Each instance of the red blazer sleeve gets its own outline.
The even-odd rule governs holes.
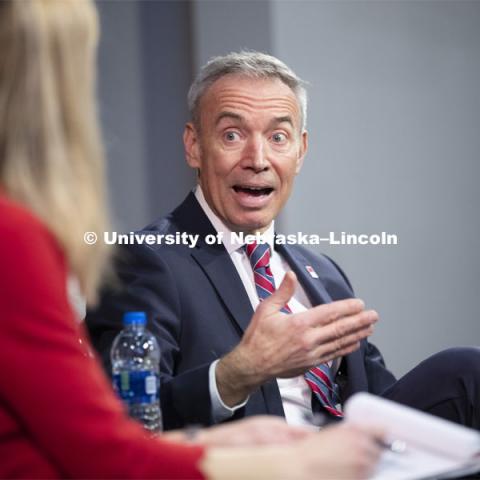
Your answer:
[[[186,446],[148,438],[141,427],[127,417],[96,360],[86,355],[85,346],[79,341],[82,335],[67,299],[65,260],[53,237],[40,222],[22,208],[0,200],[0,402],[17,420],[25,435],[56,468],[61,476],[89,478],[202,478],[197,466],[203,454],[202,447]]]

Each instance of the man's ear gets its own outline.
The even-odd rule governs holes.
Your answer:
[[[300,141],[300,145],[299,154],[297,160],[296,168],[295,173],[298,174],[302,168],[304,159],[308,149],[308,133],[306,130],[302,132]]]
[[[186,160],[189,166],[196,169],[200,169],[200,149],[199,138],[198,133],[194,125],[189,121],[185,126],[183,137],[185,152]]]

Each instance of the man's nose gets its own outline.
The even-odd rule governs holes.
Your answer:
[[[260,138],[251,138],[247,143],[245,148],[242,162],[244,167],[252,169],[257,172],[259,172],[268,169],[269,164],[267,156],[266,147],[262,139]]]

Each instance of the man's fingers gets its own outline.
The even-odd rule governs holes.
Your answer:
[[[310,366],[313,366],[333,360],[337,358],[345,356],[357,350],[360,346],[360,340],[350,342],[343,347],[337,350],[335,343],[330,343],[319,347],[311,353],[311,361]]]
[[[304,314],[308,321],[309,325],[313,327],[324,326],[332,323],[343,317],[356,314],[364,310],[365,304],[361,299],[352,298],[352,299],[341,300],[330,303],[317,306],[310,309]]]
[[[370,327],[378,321],[378,313],[373,310],[367,310],[354,315],[341,318],[335,322],[325,326],[311,329],[311,337],[313,341],[319,345],[332,341],[339,341],[350,335]]]
[[[311,329],[309,344],[318,346],[311,349],[310,356],[313,364],[324,362],[347,354],[359,348],[360,341],[370,336],[373,332],[373,324],[378,320],[378,313],[372,310],[369,310],[356,315],[344,318],[339,320],[334,324],[323,327]]]
[[[276,291],[269,297],[262,301],[257,310],[261,310],[261,313],[267,315],[278,312],[289,302],[295,291],[297,280],[295,273],[289,270],[286,274],[282,282]]]
[[[312,350],[311,355],[313,363],[317,363],[319,359],[323,362],[341,356],[345,355],[359,348],[359,342],[369,336],[373,333],[373,327],[370,325],[368,326],[353,332],[340,338],[325,342],[320,341],[317,348]]]

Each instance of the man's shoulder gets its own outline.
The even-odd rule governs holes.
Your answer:
[[[136,231],[136,233],[166,234],[170,233],[174,233],[177,229],[175,219],[174,212],[167,213],[168,214],[158,218],[139,230]]]
[[[159,217],[151,222],[146,226],[139,230],[139,232],[166,233],[171,233],[183,228],[196,217],[203,213],[200,206],[193,193],[191,191],[183,201],[179,204],[171,211],[165,215]]]
[[[132,242],[126,248],[135,252],[138,250],[148,250],[152,252],[161,251],[163,255],[170,251],[192,251],[192,241],[203,239],[207,234],[214,233],[213,228],[195,197],[191,192],[176,208],[169,213],[158,218],[139,230],[133,232]]]
[[[125,263],[134,266],[138,263],[152,262],[166,264],[173,262],[178,263],[186,260],[191,261],[191,254],[207,235],[214,232],[213,227],[196,199],[194,194],[190,193],[176,208],[169,213],[157,219],[140,229],[130,233],[124,244],[120,245],[123,252],[121,260]]]

